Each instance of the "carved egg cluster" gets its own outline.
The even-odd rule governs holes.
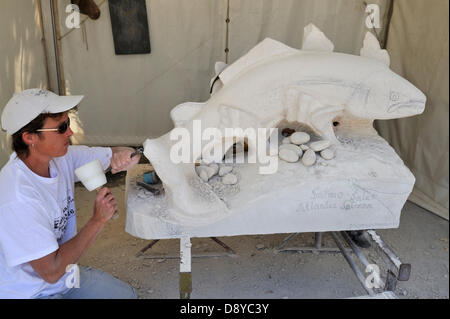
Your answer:
[[[204,164],[196,167],[196,171],[198,175],[204,182],[208,182],[214,175],[219,175],[223,184],[228,185],[232,185],[236,184],[238,180],[237,176],[231,173],[233,166],[228,166],[221,164],[211,163],[213,164],[206,165]]]
[[[289,136],[284,138],[281,145],[279,147],[279,158],[287,162],[292,163],[298,162],[300,159],[304,166],[312,166],[316,162],[317,158],[316,153],[319,153],[321,157],[327,160],[333,159],[335,155],[333,150],[330,149],[331,143],[326,140],[322,140],[310,142],[311,138],[309,134],[305,132],[293,132],[287,131]]]

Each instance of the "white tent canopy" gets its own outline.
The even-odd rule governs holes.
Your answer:
[[[169,113],[173,107],[185,101],[202,102],[209,98],[209,83],[214,74],[215,61],[233,62],[267,36],[297,48],[301,47],[304,26],[313,22],[335,43],[335,51],[358,55],[366,29],[367,15],[365,1],[355,0],[156,0],[146,0],[152,54],[115,56],[108,2],[104,0],[95,0],[102,12],[101,17],[94,21],[83,15],[81,29],[68,29],[65,24],[68,13],[64,12],[70,0],[55,0],[62,83],[57,83],[50,0],[1,0],[0,5],[0,60],[0,110],[14,93],[33,87],[46,87],[56,92],[61,88],[68,94],[84,94],[85,98],[79,108],[78,118],[74,126],[74,143],[92,145],[140,145],[146,138],[159,136],[172,128]],[[448,76],[448,0],[375,0],[366,2],[378,5],[380,26],[374,30],[391,55],[391,68],[423,91],[428,99],[425,112],[419,116],[397,120],[376,122],[376,127],[382,136],[388,140],[416,177],[416,185],[410,200],[448,219],[449,202],[448,181],[448,113],[449,109]],[[6,133],[0,132],[0,166],[6,162],[11,151]]]

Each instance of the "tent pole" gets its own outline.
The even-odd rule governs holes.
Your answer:
[[[58,8],[57,4],[54,0],[50,0],[51,14],[52,26],[53,34],[54,50],[57,76],[58,92],[59,95],[65,95],[65,86],[63,82],[64,81],[63,76],[63,72],[61,62],[61,50],[59,38],[60,34],[58,14]]]
[[[393,12],[394,0],[389,0],[389,5],[386,20],[385,26],[385,30],[382,43],[381,46],[382,49],[386,49],[388,38],[390,26],[390,23],[392,18]]]
[[[229,43],[229,25],[230,19],[229,14],[230,4],[230,0],[227,0],[227,16],[225,22],[226,20],[226,35],[225,52],[225,63],[228,64]]]
[[[44,59],[46,72],[46,87],[44,88],[48,89],[50,85],[49,74],[48,56],[47,53],[46,41],[45,37],[43,20],[42,5],[41,0],[37,0],[37,6],[39,17],[39,22],[41,34],[41,42],[43,46],[44,55]]]

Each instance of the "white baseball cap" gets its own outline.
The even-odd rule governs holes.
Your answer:
[[[1,118],[1,126],[8,134],[12,135],[28,124],[42,113],[58,113],[67,111],[78,105],[84,96],[60,96],[50,91],[37,88],[33,89],[29,89],[13,95],[3,110]]]

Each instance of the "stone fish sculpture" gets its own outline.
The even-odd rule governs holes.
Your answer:
[[[212,91],[211,99],[204,103],[184,103],[174,108],[170,113],[176,127],[183,127],[192,133],[194,120],[201,120],[202,129],[213,127],[222,130],[229,128],[273,128],[283,121],[298,122],[308,125],[317,135],[333,144],[339,143],[334,134],[333,121],[338,120],[372,130],[373,119],[392,119],[415,115],[424,112],[426,96],[412,84],[389,69],[389,56],[386,50],[381,50],[378,40],[368,31],[360,56],[332,52],[334,46],[318,28],[311,24],[305,27],[302,50],[294,49],[268,37],[231,65],[216,64],[216,72],[220,73]],[[230,215],[230,211],[222,200],[216,196],[208,184],[202,183],[196,172],[194,162],[174,164],[170,158],[170,149],[177,142],[170,140],[170,132],[156,139],[147,139],[144,144],[144,152],[164,184],[171,223],[195,227],[214,223]],[[201,149],[193,150],[192,159],[199,159],[206,151],[206,142],[202,142]]]

